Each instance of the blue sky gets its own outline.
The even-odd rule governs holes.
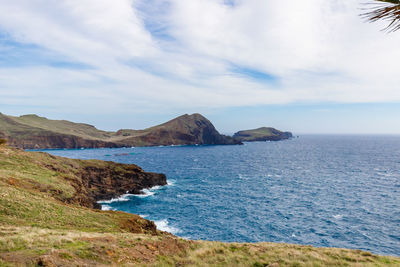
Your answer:
[[[47,0],[0,0],[0,112],[12,115],[34,113],[53,119],[65,119],[93,124],[101,129],[114,130],[121,128],[144,128],[186,113],[200,112],[209,118],[221,132],[230,133],[243,129],[270,126],[299,133],[355,133],[400,134],[400,97],[398,68],[400,33],[387,34],[380,30],[386,26],[382,23],[366,24],[359,16],[366,1],[357,0],[307,1],[241,0],[234,1],[218,0],[125,0],[111,1],[89,0],[61,0],[56,2]]]

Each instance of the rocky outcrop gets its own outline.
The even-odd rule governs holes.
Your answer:
[[[261,127],[261,128],[250,130],[246,130],[240,131],[234,134],[233,138],[239,141],[245,142],[260,141],[277,141],[284,140],[292,138],[292,133],[290,132],[283,132],[271,127]]]
[[[118,197],[124,194],[141,194],[143,189],[150,188],[156,186],[162,186],[167,184],[166,176],[163,174],[146,172],[136,165],[132,164],[123,164],[111,162],[95,160],[88,160],[68,159],[43,153],[48,159],[42,166],[56,172],[65,174],[65,179],[74,187],[75,191],[74,195],[69,198],[59,200],[72,204],[76,204],[91,208],[98,208],[102,207],[96,202],[100,200],[107,200]],[[63,194],[51,188],[41,188],[42,191],[48,191],[53,194],[56,199]]]
[[[218,132],[210,121],[200,114],[194,114],[190,115],[186,114],[160,125],[146,129],[147,130],[136,131],[122,130],[117,133],[126,137],[120,143],[130,146],[144,146],[167,145],[193,145],[197,144],[202,145],[231,145],[242,143],[228,136],[222,135]]]
[[[145,172],[139,167],[135,165],[120,164],[111,162],[100,162],[100,164],[95,162],[87,162],[81,170],[79,174],[83,184],[89,194],[88,195],[95,207],[99,207],[96,201],[111,199],[126,194],[141,194],[143,189],[150,188],[158,185],[163,186],[167,184],[166,176],[164,174]]]

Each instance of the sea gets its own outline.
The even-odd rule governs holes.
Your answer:
[[[310,245],[318,247],[335,247],[366,250],[379,254],[400,256],[400,136],[332,135],[304,135],[287,141],[271,142],[249,142],[242,145],[220,146],[180,146],[101,149],[44,150],[52,154],[71,158],[103,160],[140,165],[145,171],[166,173],[169,185],[145,189],[141,195],[123,195],[118,198],[101,202],[103,209],[123,211],[136,214],[155,222],[159,229],[187,239],[200,240],[214,240],[228,242],[281,242]]]

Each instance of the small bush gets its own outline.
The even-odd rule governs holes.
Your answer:
[[[256,262],[251,266],[254,267],[265,267],[269,265],[268,263],[264,263]]]
[[[7,140],[5,139],[0,139],[0,145],[6,144]]]

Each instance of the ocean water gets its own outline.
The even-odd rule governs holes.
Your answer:
[[[321,247],[338,247],[367,250],[375,253],[400,256],[400,136],[316,136],[309,135],[287,141],[246,143],[242,146],[192,146],[67,150],[45,150],[51,154],[80,159],[97,159],[137,164],[147,171],[166,173],[169,185],[145,190],[143,195],[125,195],[120,198],[103,202],[103,208],[124,211],[137,214],[154,221],[159,228],[188,239],[201,239],[233,242],[281,242],[305,244]]]

